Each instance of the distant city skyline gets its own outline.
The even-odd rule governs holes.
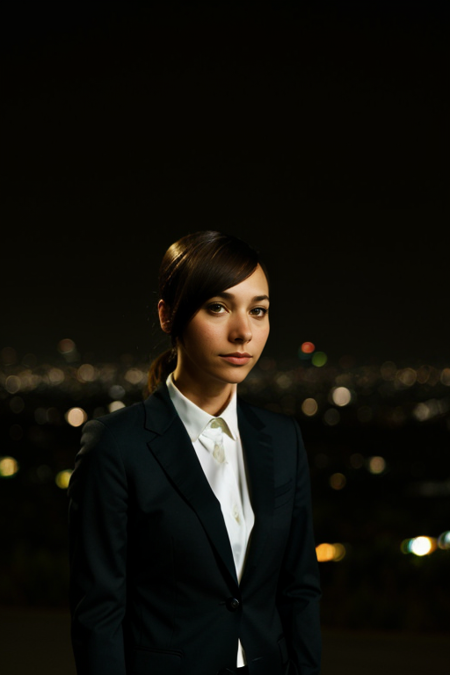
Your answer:
[[[207,10],[199,7],[192,14],[180,5],[157,17],[140,2],[133,10],[119,1],[104,13],[97,7],[89,18],[62,8],[59,14],[44,10],[21,17],[15,10],[9,38],[2,46],[6,50],[4,124],[1,262],[4,282],[0,299],[0,349],[11,345],[21,353],[53,354],[60,339],[72,338],[83,354],[94,353],[97,359],[128,353],[145,360],[166,344],[156,322],[157,270],[166,246],[190,231],[215,228],[241,237],[259,248],[271,274],[272,330],[265,353],[277,358],[295,358],[300,344],[310,339],[334,361],[348,354],[359,360],[444,363],[449,359],[450,321],[448,316],[449,208],[448,118],[444,97],[448,90],[441,3],[420,11],[412,6],[405,13],[391,3],[375,8],[349,3],[321,5],[321,9],[246,10]]]

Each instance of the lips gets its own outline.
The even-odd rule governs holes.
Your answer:
[[[240,366],[245,365],[253,358],[250,354],[246,353],[237,352],[233,353],[220,355],[221,358],[225,360],[232,365],[236,365]]]

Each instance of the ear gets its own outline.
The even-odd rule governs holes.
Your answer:
[[[158,304],[158,311],[160,323],[161,328],[165,333],[170,334],[171,325],[170,318],[170,313],[168,305],[166,304],[164,300],[160,300]]]

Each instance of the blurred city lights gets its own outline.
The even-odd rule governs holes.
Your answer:
[[[334,408],[331,408],[326,411],[325,412],[323,416],[323,421],[329,426],[334,426],[338,424],[340,420],[340,415],[338,411]]]
[[[109,392],[108,391],[109,395],[112,399],[122,399],[125,395],[125,388],[118,384],[115,384],[110,387]]]
[[[65,375],[63,370],[59,368],[51,368],[48,373],[48,377],[51,384],[57,386],[62,383],[65,379]]]
[[[328,562],[332,561],[336,562],[340,561],[344,558],[346,554],[346,550],[344,545],[339,543],[332,544],[328,543],[321,543],[316,548],[316,554],[318,562]]]
[[[125,374],[125,380],[131,384],[136,385],[143,381],[146,377],[142,370],[135,368],[130,368]]]
[[[21,386],[21,381],[19,377],[14,375],[11,375],[6,378],[5,385],[5,387],[6,391],[10,394],[15,394],[20,390]]]
[[[351,400],[351,393],[348,387],[340,386],[333,389],[331,393],[332,400],[334,404],[340,407],[343,407],[349,404]]]
[[[13,413],[18,414],[20,413],[24,410],[25,406],[24,399],[18,396],[14,396],[9,402],[10,408]]]
[[[303,402],[301,406],[301,409],[304,414],[309,417],[313,416],[317,413],[318,409],[318,405],[315,399],[313,398],[308,398],[303,401]]]
[[[19,466],[17,460],[12,457],[8,456],[3,456],[5,457],[0,457],[0,477],[8,478],[16,474],[19,470]]]
[[[430,376],[430,367],[428,366],[422,366],[418,368],[417,373],[417,380],[420,384],[424,384],[429,380]]]
[[[431,537],[424,536],[420,536],[410,539],[404,540],[401,545],[401,549],[403,553],[411,553],[418,557],[422,557],[428,555],[432,553],[436,550],[438,544],[436,539]]]
[[[435,399],[431,399],[418,403],[413,410],[413,415],[418,421],[423,422],[427,421],[437,416],[445,414],[450,410],[450,404],[449,400],[443,399],[439,400]]]
[[[290,375],[286,373],[281,373],[276,376],[275,381],[279,388],[283,389],[287,389],[291,386],[292,382],[292,379]]]
[[[80,382],[84,383],[93,382],[96,377],[96,371],[93,365],[87,363],[80,366],[77,371],[77,377]]]
[[[395,376],[398,381],[405,387],[409,387],[414,385],[417,379],[417,374],[415,370],[409,367],[397,371]]]
[[[65,355],[66,354],[70,354],[74,352],[76,348],[74,341],[68,338],[59,341],[58,346],[58,350],[61,354]]]
[[[443,550],[450,550],[450,531],[446,531],[439,536],[437,541],[438,545],[439,548]]]
[[[329,483],[331,488],[335,490],[340,490],[344,488],[346,484],[347,481],[345,475],[341,473],[337,472],[337,473],[332,474],[329,479]]]
[[[325,365],[326,364],[328,359],[326,354],[324,352],[318,351],[313,354],[311,361],[313,365],[317,367],[321,367]]]
[[[124,403],[122,401],[116,400],[111,402],[108,406],[108,411],[110,412],[114,412],[118,410],[126,407]]]
[[[74,427],[78,427],[82,425],[87,419],[87,414],[81,407],[75,407],[68,410],[65,415],[65,419],[70,425]]]
[[[450,387],[450,368],[444,368],[441,373],[440,380],[443,385],[448,386]]]
[[[385,471],[386,467],[386,463],[383,457],[379,456],[374,456],[369,459],[368,464],[368,468],[370,473],[377,475],[377,474],[381,474]]]
[[[58,472],[55,478],[55,482],[58,487],[62,489],[66,489],[68,488],[70,479],[72,472],[71,470],[64,470],[59,472]]]

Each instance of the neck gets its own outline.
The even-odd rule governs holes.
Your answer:
[[[173,380],[176,386],[182,394],[196,405],[209,414],[213,416],[219,416],[226,408],[236,388],[237,384],[232,384],[215,382],[211,383],[207,386],[189,378],[175,370],[173,374]]]

